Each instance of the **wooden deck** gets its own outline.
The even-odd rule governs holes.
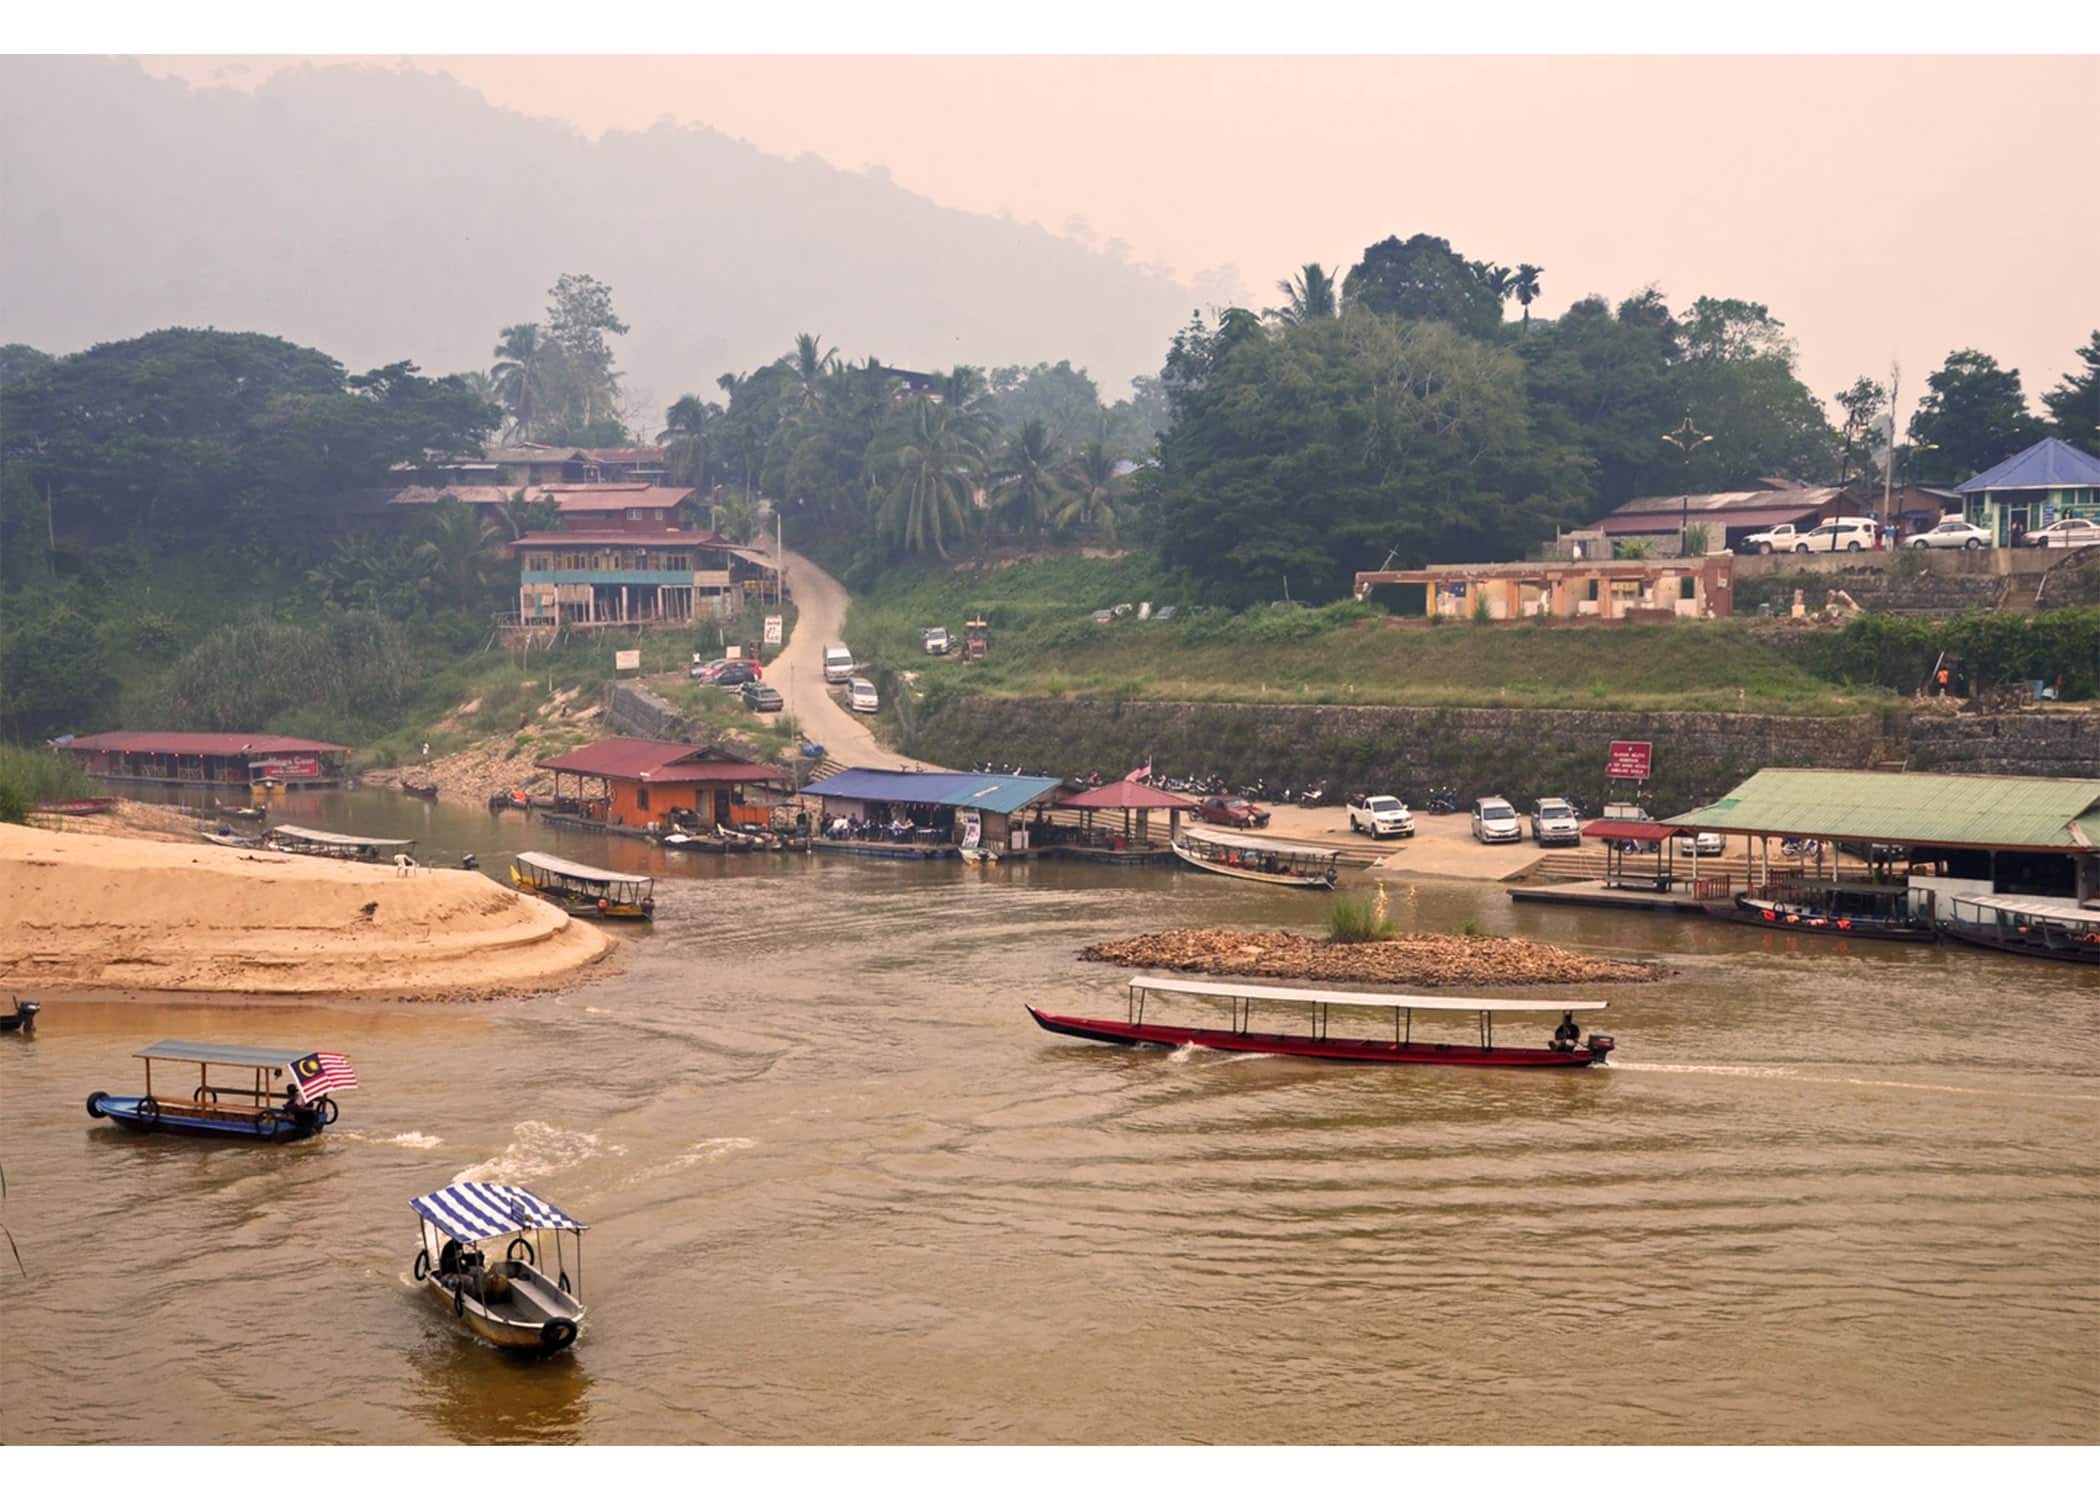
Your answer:
[[[1705,916],[1707,912],[1706,904],[1684,889],[1665,891],[1608,887],[1600,880],[1583,880],[1549,884],[1512,886],[1509,893],[1513,902],[1534,904],[1656,911]]]

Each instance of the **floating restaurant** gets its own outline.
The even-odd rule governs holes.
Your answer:
[[[575,819],[598,830],[642,832],[660,827],[738,828],[745,825],[769,827],[780,800],[774,789],[789,782],[788,774],[776,768],[735,759],[708,748],[681,743],[622,737],[603,740],[570,752],[537,760],[535,767],[554,773],[556,807],[576,807]]]
[[[54,741],[54,748],[73,756],[83,770],[101,780],[167,784],[247,787],[271,783],[289,787],[325,787],[341,785],[347,778],[348,747],[304,739],[260,734],[117,731]]]
[[[1120,779],[1058,800],[1058,811],[1079,813],[1078,827],[1062,826],[1058,833],[1058,847],[1076,856],[1125,863],[1174,860],[1172,845],[1179,838],[1182,815],[1196,813],[1198,803],[1140,782]],[[1166,840],[1156,839],[1150,818],[1161,811],[1167,815]],[[1117,823],[1096,824],[1097,813],[1121,813],[1119,832]]]
[[[947,857],[965,845],[971,823],[977,825],[978,839],[971,846],[1003,852],[1029,852],[1032,831],[1048,828],[1048,813],[1063,788],[1061,779],[1053,777],[861,769],[856,767],[810,783],[803,792],[820,800],[822,815],[815,847],[890,857]]]

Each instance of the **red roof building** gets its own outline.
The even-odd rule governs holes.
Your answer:
[[[563,794],[563,776],[577,777],[574,794],[584,806],[586,815],[618,826],[647,827],[690,820],[703,826],[769,822],[772,802],[763,794],[769,785],[789,782],[788,774],[773,767],[736,760],[709,749],[688,744],[622,737],[599,741],[576,750],[535,761],[537,768],[555,773],[557,799]]]
[[[55,742],[55,748],[72,755],[89,774],[105,780],[240,787],[272,782],[288,786],[327,786],[340,784],[346,778],[347,747],[307,739],[262,734],[116,731]]]

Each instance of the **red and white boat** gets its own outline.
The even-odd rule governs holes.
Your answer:
[[[1212,1049],[1361,1063],[1533,1067],[1588,1067],[1606,1062],[1616,1043],[1611,1036],[1597,1033],[1540,1046],[1497,1046],[1494,1037],[1495,1014],[1542,1015],[1559,1012],[1572,1027],[1572,1013],[1605,1010],[1607,1002],[1486,999],[1272,987],[1235,982],[1142,976],[1130,982],[1127,1015],[1123,1021],[1058,1015],[1027,1007],[1039,1027],[1056,1034],[1123,1045],[1198,1046]],[[1416,1011],[1473,1013],[1478,1025],[1476,1042],[1416,1041],[1411,1034]],[[1232,1011],[1228,1027],[1195,1026],[1159,1018],[1165,1002],[1180,999],[1228,1002]],[[1391,1036],[1359,1026],[1357,1034],[1335,1035],[1331,1025],[1338,1008],[1345,1017],[1387,1012],[1392,1024]],[[1263,1029],[1256,1029],[1255,1007],[1264,1007]],[[1272,1029],[1297,1016],[1292,1030]]]

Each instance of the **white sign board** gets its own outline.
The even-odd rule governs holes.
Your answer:
[[[769,646],[780,646],[783,641],[783,617],[776,615],[764,617],[764,643]]]
[[[741,660],[742,650],[741,645],[725,645],[725,660]]]
[[[641,664],[641,652],[637,649],[615,651],[615,671],[639,671]]]

